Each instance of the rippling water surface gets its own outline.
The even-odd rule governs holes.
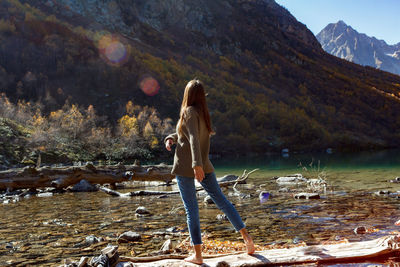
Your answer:
[[[345,238],[350,241],[369,240],[400,230],[394,223],[400,218],[399,200],[396,193],[400,188],[400,184],[392,183],[387,181],[400,176],[400,151],[385,151],[348,154],[328,154],[276,156],[266,156],[261,158],[213,159],[218,177],[228,174],[240,175],[244,169],[251,170],[255,168],[261,169],[251,175],[246,184],[237,186],[241,194],[237,195],[232,189],[224,189],[225,193],[238,209],[256,242],[261,245],[276,243],[281,244],[294,244],[303,241],[309,244],[315,244],[325,241],[333,241]],[[0,204],[0,265],[38,265],[49,266],[60,265],[66,257],[77,261],[82,256],[98,255],[100,250],[108,243],[116,244],[118,235],[127,231],[134,231],[142,234],[142,240],[134,243],[120,245],[120,252],[125,255],[143,256],[158,250],[165,240],[163,236],[155,236],[151,233],[175,226],[178,233],[184,233],[181,237],[171,236],[175,244],[186,238],[187,232],[184,213],[179,195],[175,195],[164,198],[150,196],[127,198],[113,197],[102,192],[92,193],[68,193],[45,197],[32,196],[15,203]],[[321,199],[313,200],[297,200],[292,196],[298,192],[308,191],[305,185],[301,185],[289,187],[289,192],[278,192],[283,187],[276,184],[274,177],[294,173],[301,173],[308,178],[315,178],[319,175],[324,177],[328,184],[326,192],[321,192]],[[215,239],[240,241],[229,222],[219,222],[215,217],[221,212],[212,205],[203,205],[202,194],[199,198],[202,229]],[[145,206],[153,215],[144,217],[135,217],[135,209],[140,206]],[[357,235],[352,231],[358,226],[376,229],[373,234]],[[104,242],[91,246],[87,245],[85,239],[90,235],[103,238]],[[266,202],[261,203],[258,197],[260,190],[267,191],[272,195]],[[150,186],[148,190],[176,190],[175,186]],[[391,194],[378,195],[374,193],[380,190],[390,190]],[[143,185],[133,184],[126,191],[134,190]]]

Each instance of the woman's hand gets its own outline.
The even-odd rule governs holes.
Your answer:
[[[194,170],[195,177],[198,182],[202,182],[203,178],[204,180],[205,175],[202,167],[200,166],[196,166],[192,169]]]
[[[165,144],[167,150],[170,151],[171,151],[172,147],[172,146],[174,143],[173,139],[167,139],[166,143]]]

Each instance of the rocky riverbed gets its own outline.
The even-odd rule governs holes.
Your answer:
[[[63,193],[27,195],[20,197],[18,201],[4,201],[0,206],[0,211],[3,215],[0,219],[0,265],[33,265],[38,264],[45,266],[61,265],[66,258],[77,262],[83,257],[92,257],[100,254],[107,245],[118,245],[119,255],[136,256],[148,256],[158,252],[166,240],[170,240],[174,249],[188,237],[184,212],[179,195],[163,196],[146,196],[127,198],[113,197],[102,192],[67,192]],[[400,217],[397,183],[388,182],[397,178],[396,172],[378,171],[367,172],[353,171],[331,173],[328,177],[326,189],[318,190],[319,199],[303,198],[295,199],[295,195],[301,193],[311,193],[311,189],[307,188],[307,182],[293,185],[280,185],[275,176],[284,176],[288,172],[274,173],[260,172],[249,179],[247,184],[238,185],[236,191],[231,188],[224,190],[229,199],[234,203],[258,245],[295,245],[300,243],[313,244],[346,239],[350,241],[370,240],[400,230],[394,224]],[[213,204],[200,201],[201,226],[211,240],[237,242],[241,241],[238,235]],[[137,234],[133,241],[119,242],[121,235],[130,231]],[[143,184],[134,184],[120,191],[124,192],[143,189]],[[176,190],[175,186],[151,187],[151,190]],[[355,233],[356,227],[365,227],[366,232]],[[268,198],[261,202],[260,196],[265,198],[268,192]],[[206,196],[199,192],[199,200]]]

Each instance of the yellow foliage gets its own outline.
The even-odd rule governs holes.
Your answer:
[[[153,128],[150,123],[151,122],[147,122],[144,128],[144,130],[143,134],[145,138],[150,138],[153,134]]]
[[[134,107],[133,102],[129,100],[126,105],[126,113],[131,116],[134,115]]]
[[[61,118],[63,113],[62,110],[58,110],[56,111],[52,111],[49,116],[50,119],[55,120],[59,120]]]
[[[137,119],[133,116],[125,115],[118,120],[119,127],[121,131],[121,135],[127,137],[129,137],[133,135],[137,135],[138,133],[138,126]]]
[[[45,118],[41,115],[40,110],[37,110],[36,114],[33,117],[33,126],[38,127],[42,126],[45,122]]]
[[[151,141],[150,146],[152,149],[156,148],[159,144],[159,143],[158,139],[154,136],[153,136]]]

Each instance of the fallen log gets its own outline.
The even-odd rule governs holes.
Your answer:
[[[123,193],[104,187],[99,187],[100,190],[104,192],[113,196],[124,197],[142,196],[157,195],[166,195],[177,194],[181,193],[178,190],[174,191],[148,191],[144,190],[128,192],[127,193]],[[245,169],[243,173],[243,174],[235,180],[222,182],[219,182],[220,187],[225,187],[233,184],[233,187],[236,191],[236,188],[237,184],[242,183],[246,181],[250,174],[258,170],[259,169],[255,169],[247,173]],[[196,191],[204,190],[205,189],[201,186],[197,186]]]
[[[307,264],[329,264],[371,262],[382,262],[397,253],[400,253],[400,237],[391,235],[380,238],[374,240],[350,243],[345,243],[297,247],[282,249],[274,249],[259,251],[252,255],[248,255],[245,253],[212,257],[204,257],[204,263],[208,266],[228,266],[232,267],[239,266],[245,267],[294,265]],[[120,261],[133,262],[141,262],[141,266],[195,266],[191,264],[186,263],[182,260],[183,256],[177,255],[173,255],[170,259],[166,254],[165,256],[147,257],[144,259],[120,256]]]
[[[0,172],[0,190],[8,190],[35,188],[54,187],[58,189],[64,188],[77,183],[84,179],[93,184],[111,184],[120,183],[126,181],[159,181],[170,182],[174,177],[171,173],[171,166],[162,164],[150,166],[128,165],[119,164],[115,165],[95,166],[89,163],[83,166],[57,167],[43,167],[39,168],[31,167],[27,167],[19,169],[12,169]]]

